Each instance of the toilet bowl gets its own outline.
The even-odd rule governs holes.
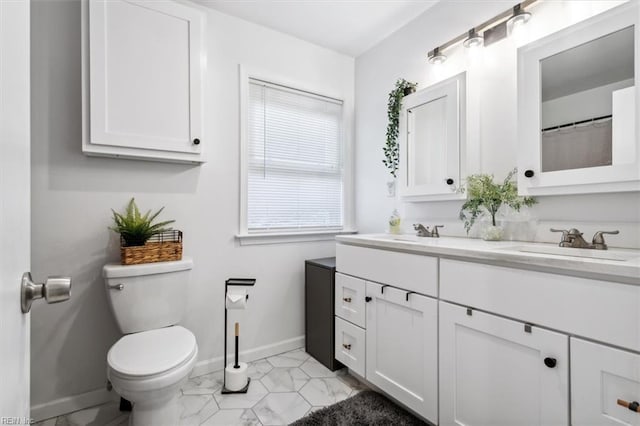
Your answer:
[[[133,408],[130,420],[130,425],[176,425],[180,416],[178,398],[181,388],[188,379],[196,360],[198,351],[194,335],[188,330],[180,326],[171,326],[164,328],[126,335],[113,345],[108,354],[108,377],[115,391],[124,398],[132,402]]]
[[[135,426],[173,426],[178,424],[180,415],[178,400],[181,388],[187,381],[197,359],[198,349],[196,339],[192,332],[179,325],[186,306],[188,280],[193,263],[189,258],[180,261],[126,266],[113,264],[104,266],[103,271],[108,301],[118,325],[124,336],[113,345],[107,355],[107,376],[114,389],[119,395],[133,403],[129,424]]]

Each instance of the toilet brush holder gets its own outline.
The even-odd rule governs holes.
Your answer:
[[[250,380],[247,373],[248,367],[246,363],[239,362],[239,323],[235,323],[235,351],[234,363],[227,364],[227,318],[228,314],[227,303],[227,294],[229,286],[251,286],[255,285],[255,279],[242,279],[232,278],[225,281],[225,310],[224,333],[224,358],[223,385],[221,392],[222,394],[245,393],[248,391]],[[248,295],[245,297],[248,299]]]

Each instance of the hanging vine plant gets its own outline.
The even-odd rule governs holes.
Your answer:
[[[390,171],[391,175],[395,178],[397,173],[399,158],[399,149],[397,140],[399,131],[399,119],[402,103],[402,98],[407,95],[414,92],[418,84],[409,82],[404,79],[398,79],[395,84],[395,88],[389,93],[388,106],[388,124],[386,134],[386,143],[383,148],[384,156],[383,163]]]

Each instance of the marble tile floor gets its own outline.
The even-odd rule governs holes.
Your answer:
[[[253,362],[249,366],[248,373],[251,378],[251,385],[247,394],[221,395],[222,371],[191,378],[184,386],[180,397],[181,415],[180,426],[217,425],[286,425],[322,407],[333,404],[357,393],[366,387],[344,369],[332,372],[307,354],[302,348]],[[128,425],[128,414],[120,412],[118,402],[111,402],[102,405],[71,413],[37,423],[38,426],[123,426]]]

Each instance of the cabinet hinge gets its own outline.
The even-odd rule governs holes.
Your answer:
[[[472,308],[468,308],[466,309],[466,313],[468,316],[472,316],[473,314],[473,310]]]
[[[527,333],[532,333],[532,324],[525,323],[524,326],[524,331]]]

